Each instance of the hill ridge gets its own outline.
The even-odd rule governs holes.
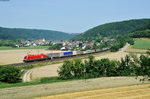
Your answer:
[[[99,37],[114,37],[118,35],[125,35],[130,33],[133,32],[141,30],[144,30],[150,27],[149,25],[150,23],[150,19],[148,18],[144,18],[146,19],[134,19],[121,21],[108,23],[100,25],[97,26],[92,28],[77,36],[72,39],[75,40],[84,40],[82,41],[86,40],[90,41],[95,39]]]
[[[47,40],[68,40],[76,36],[78,34],[74,33],[67,33],[59,31],[53,30],[38,29],[34,29],[20,28],[10,28],[0,27],[0,39],[4,39],[5,41],[5,39],[14,40],[18,39],[25,40],[36,40],[44,38]]]

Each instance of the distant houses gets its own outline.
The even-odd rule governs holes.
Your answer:
[[[43,38],[42,40],[30,41],[26,40],[28,41],[21,41],[21,45],[15,45],[18,47],[33,46],[35,46],[46,45],[50,43]]]
[[[79,50],[80,48],[80,50],[84,49],[88,47],[89,48],[93,48],[93,43],[84,43],[80,41],[76,41],[72,42],[64,41],[63,43],[62,41],[63,48],[62,46],[61,50]]]

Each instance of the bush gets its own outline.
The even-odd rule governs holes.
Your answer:
[[[119,50],[119,45],[115,45],[110,48],[111,52],[115,52]]]
[[[13,67],[1,67],[0,70],[0,80],[1,82],[10,83],[14,83],[21,82],[21,78],[20,80],[21,74],[21,70],[19,68]]]
[[[84,64],[83,64],[81,59],[75,59],[74,61],[73,59],[73,64],[71,69],[72,71],[71,70],[73,78],[79,78],[83,76],[84,74],[85,69]]]
[[[61,79],[71,79],[73,77],[71,68],[73,67],[73,61],[67,61],[69,60],[65,61],[64,62],[63,66],[59,68],[58,73]]]

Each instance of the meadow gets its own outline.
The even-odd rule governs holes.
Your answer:
[[[0,50],[13,50],[26,49],[48,49],[50,47],[48,46],[39,46],[31,47],[33,46],[27,47],[19,47],[21,48],[15,47],[17,48],[13,47],[2,46],[1,45]]]
[[[146,50],[150,49],[150,39],[138,39],[134,42],[136,43],[130,48],[135,49],[141,49]]]

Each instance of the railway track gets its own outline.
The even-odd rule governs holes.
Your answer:
[[[26,63],[22,62],[23,63],[18,63],[5,65],[2,65],[6,67],[11,66],[19,67],[28,66],[41,63],[46,63],[60,61],[68,60],[72,59],[84,57],[91,55],[96,55],[102,53],[110,51],[108,50],[106,51],[97,52],[93,53],[89,53],[80,55],[75,55],[71,56],[61,57],[55,58],[51,60],[50,59],[39,61],[30,62]]]

